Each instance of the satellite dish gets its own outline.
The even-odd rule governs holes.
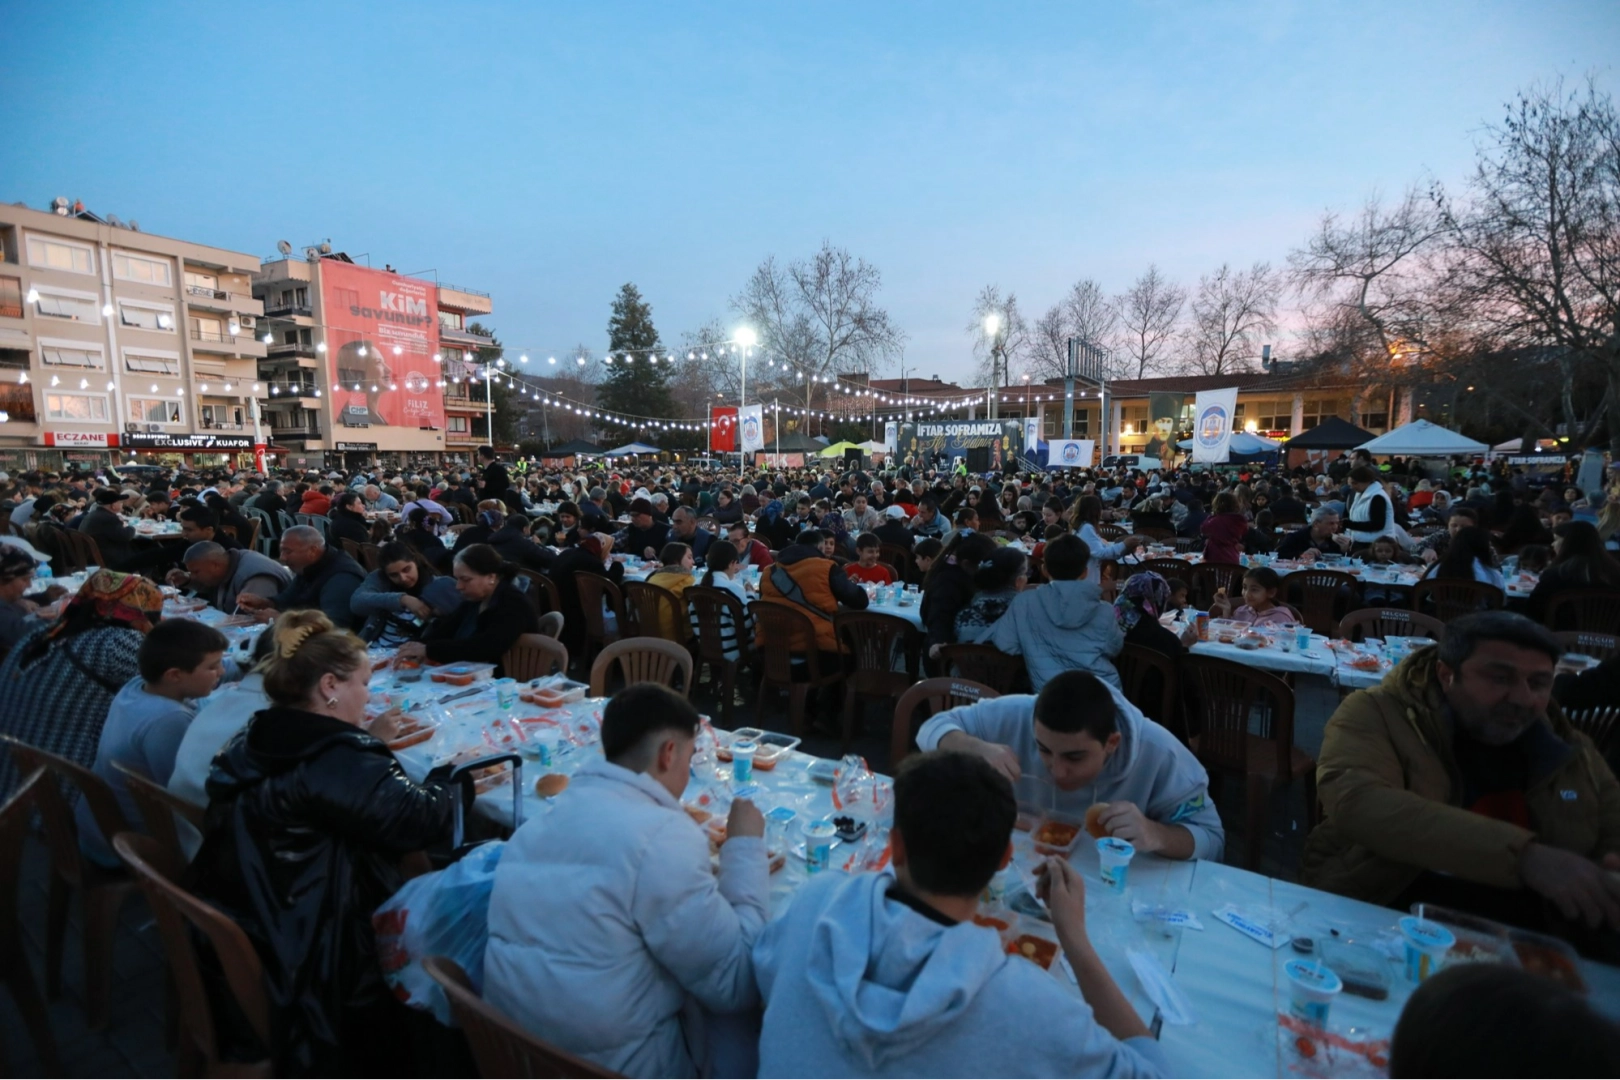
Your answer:
[[[312,261],[319,259],[319,253],[316,247],[309,247],[305,249],[305,254],[308,259]]]
[[[277,249],[281,254],[286,255],[291,254],[292,248],[289,242],[283,239],[277,242]]]
[[[128,224],[129,229],[133,231],[140,231],[139,223],[135,219],[131,219]]]
[[[108,214],[106,217],[106,222],[114,227],[121,227],[122,224],[118,217],[114,214]]]
[[[319,252],[324,255],[331,254],[333,249],[332,248],[329,240],[319,245]]]

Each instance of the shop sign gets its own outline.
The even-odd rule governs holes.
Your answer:
[[[128,432],[122,436],[122,445],[129,449],[143,450],[200,451],[214,451],[251,450],[253,446],[252,436],[205,433],[176,434]]]
[[[342,452],[376,452],[378,448],[378,443],[362,442],[349,442],[339,441],[334,443],[335,450]]]
[[[44,434],[44,442],[47,446],[70,447],[96,447],[105,448],[118,445],[117,436],[106,432],[60,431],[47,430]]]

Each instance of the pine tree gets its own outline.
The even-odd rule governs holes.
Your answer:
[[[633,283],[625,283],[615,298],[608,328],[610,364],[606,365],[605,377],[598,389],[597,399],[604,412],[632,417],[668,418],[674,416],[674,402],[667,383],[669,369],[651,314],[651,309]],[[641,440],[663,445],[668,441],[658,437],[669,433],[640,432]]]

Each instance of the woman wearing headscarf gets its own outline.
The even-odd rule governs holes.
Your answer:
[[[1158,573],[1143,570],[1131,576],[1125,583],[1114,603],[1116,618],[1128,644],[1135,644],[1155,651],[1174,659],[1183,654],[1184,646],[1197,639],[1196,625],[1190,622],[1179,637],[1159,622],[1160,616],[1169,609],[1171,590],[1167,580]]]
[[[794,528],[784,512],[784,505],[781,500],[773,499],[761,507],[757,516],[756,535],[774,550],[781,550],[794,540]]]
[[[163,599],[159,587],[144,577],[100,569],[87,580],[57,619],[21,640],[0,665],[0,732],[89,768],[93,767],[103,725],[113,698],[138,672],[137,654],[147,631],[160,620]],[[0,750],[0,800],[9,794],[17,779],[10,754]]]

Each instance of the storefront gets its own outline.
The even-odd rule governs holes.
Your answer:
[[[233,469],[253,467],[253,441],[250,435],[233,435],[210,433],[194,433],[182,434],[127,432],[117,438],[117,443],[125,452],[125,463],[134,462],[192,469]]]
[[[335,441],[332,448],[339,455],[339,459],[344,469],[354,469],[373,463],[377,460],[379,445],[373,442],[361,442]]]

